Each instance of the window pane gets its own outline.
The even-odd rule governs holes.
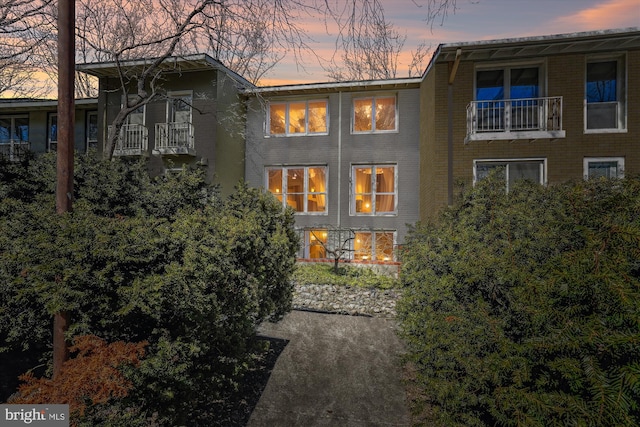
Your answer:
[[[287,204],[293,208],[296,212],[304,212],[304,194],[294,194],[288,193],[287,196]]]
[[[359,260],[370,260],[372,257],[372,241],[371,243],[372,236],[370,232],[356,232],[354,242],[354,259]]]
[[[272,169],[268,171],[268,190],[278,198],[278,200],[282,201],[282,169]]]
[[[476,100],[500,100],[504,99],[504,70],[490,70],[488,71],[478,71],[476,75]]]
[[[309,258],[326,258],[326,249],[325,249],[327,242],[327,230],[319,229],[321,230],[309,230]]]
[[[394,193],[394,175],[395,167],[376,167],[376,193]]]
[[[396,130],[396,119],[395,98],[377,98],[376,101],[376,130]]]
[[[0,118],[0,143],[9,143],[9,141],[11,137],[11,119]]]
[[[289,104],[289,133],[305,133],[306,131],[305,124],[306,126],[306,103],[293,103]]]
[[[287,169],[287,203],[298,212],[304,212],[304,169]]]
[[[602,161],[600,162],[590,162],[588,166],[588,178],[595,178],[604,177],[609,179],[618,177],[618,161]]]
[[[323,133],[327,132],[327,101],[314,101],[309,103],[309,107],[308,132],[311,133]]]
[[[16,118],[15,121],[16,140],[20,141],[29,142],[29,119],[26,117],[23,118]]]
[[[354,131],[358,132],[361,131],[372,131],[372,105],[373,101],[370,97],[366,99],[358,99],[354,100]]]
[[[52,115],[54,116],[50,116],[49,136],[49,140],[52,142],[57,142],[57,115]]]
[[[308,212],[324,212],[326,209],[326,177],[325,168],[308,168]]]
[[[87,139],[91,142],[96,142],[98,139],[98,117],[97,113],[89,113],[88,116]]]
[[[285,134],[285,118],[286,104],[271,104],[269,109],[270,111],[270,134]]]
[[[617,75],[617,61],[609,61],[607,62],[587,63],[586,97],[588,103],[595,102],[611,102],[617,100],[617,89],[616,85]]]
[[[541,178],[540,174],[541,164],[540,162],[513,162],[508,165],[509,183],[509,189],[518,181],[523,180],[527,180],[536,183],[541,183]]]
[[[372,195],[357,195],[355,200],[356,204],[355,209],[356,207],[356,213],[372,213]]]
[[[372,189],[371,177],[372,169],[371,167],[356,167],[355,170],[355,186],[356,194],[371,193]]]
[[[538,75],[538,68],[522,68],[520,69],[511,69],[511,76],[510,99],[536,98],[539,96]]]
[[[381,261],[389,261],[393,260],[393,233],[383,232],[375,232],[375,259]]]

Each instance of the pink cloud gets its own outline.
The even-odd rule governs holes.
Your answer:
[[[636,0],[608,0],[587,9],[579,10],[574,14],[558,18],[555,22],[560,25],[565,25],[578,30],[586,30],[612,28],[616,28],[640,25],[640,3]]]

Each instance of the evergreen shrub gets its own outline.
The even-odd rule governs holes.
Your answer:
[[[495,176],[480,182],[435,221],[419,224],[410,233],[405,247],[401,277],[406,290],[398,308],[404,337],[408,346],[408,360],[421,393],[414,399],[414,412],[429,414],[429,424],[447,426],[640,426],[640,181],[636,177],[619,180],[591,180],[547,187],[523,182],[505,192],[504,177]]]

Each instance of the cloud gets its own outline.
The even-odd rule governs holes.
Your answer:
[[[575,13],[555,19],[556,24],[560,26],[567,26],[581,30],[586,30],[627,27],[636,26],[640,25],[640,5],[637,0],[608,0],[586,9],[580,10]]]

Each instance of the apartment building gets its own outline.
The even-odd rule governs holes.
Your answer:
[[[504,171],[506,191],[518,179],[527,179],[544,185],[599,176],[614,177],[640,174],[640,28],[624,29],[509,39],[440,44],[422,77],[380,80],[257,87],[205,54],[166,59],[158,97],[130,115],[120,132],[114,156],[149,156],[150,173],[157,175],[188,163],[205,169],[210,180],[219,183],[226,194],[241,180],[272,193],[285,206],[293,208],[302,243],[299,258],[319,260],[337,257],[365,263],[396,263],[396,248],[404,242],[408,224],[431,217],[453,201],[461,186],[470,186],[496,168]],[[147,59],[122,63],[79,64],[78,70],[99,78],[99,99],[76,101],[76,148],[81,151],[93,146],[101,151],[110,125],[124,103],[119,73],[136,74],[148,64]],[[56,101],[4,100],[0,102],[0,153],[12,158],[25,148],[38,152],[56,149]]]
[[[42,152],[55,151],[57,147],[57,100],[21,99],[2,99],[0,103],[0,155],[9,160],[18,160],[27,152]],[[98,142],[98,104],[96,99],[80,99],[75,101],[75,126],[74,139],[75,147],[78,152],[85,152],[90,149],[96,149]]]
[[[530,179],[543,185],[598,176],[617,177],[640,173],[640,29],[628,29],[461,43],[443,44],[438,47],[426,71],[421,85],[420,178],[420,210],[422,219],[430,217],[453,200],[459,184],[469,185],[482,178],[495,168],[504,169],[506,188],[518,179]]]
[[[154,82],[154,88],[147,85],[146,90],[150,93],[155,90],[157,94],[152,100],[129,115],[125,124],[120,130],[113,156],[149,156],[150,174],[158,175],[185,165],[196,165],[205,169],[208,179],[220,185],[223,195],[232,192],[234,187],[244,176],[245,146],[244,142],[245,114],[240,89],[254,86],[249,82],[206,54],[198,54],[181,57],[172,57],[162,62],[162,82]],[[139,74],[149,66],[151,60],[142,59],[119,63],[94,63],[77,65],[78,70],[99,78],[98,114],[100,147],[102,151],[111,124],[125,102],[121,84],[121,73],[128,76]],[[137,93],[137,87],[127,89],[133,94]],[[138,83],[134,78],[132,84]]]
[[[276,196],[283,206],[290,206],[296,211],[296,223],[303,243],[299,256],[304,259],[320,259],[333,258],[339,250],[341,258],[365,262],[395,262],[397,245],[402,243],[407,230],[406,225],[418,221],[419,160],[420,78],[372,81],[327,83],[255,88],[246,92],[248,97],[245,178],[250,185],[263,188]]]

